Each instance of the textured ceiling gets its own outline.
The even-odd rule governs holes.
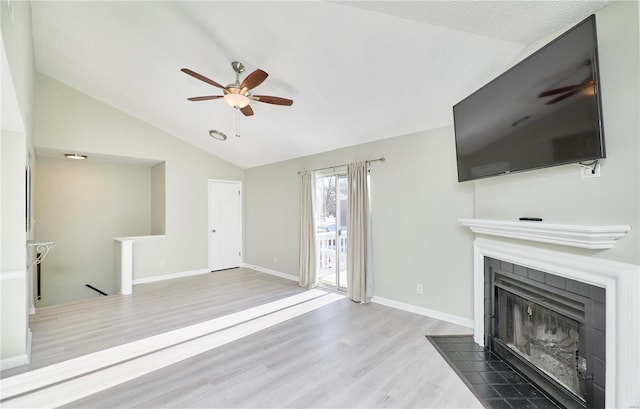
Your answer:
[[[581,20],[601,8],[613,2],[609,1],[585,1],[581,0],[567,1],[546,1],[542,0],[514,1],[503,0],[493,1],[460,1],[346,1],[337,3],[347,5],[419,22],[487,36],[507,41],[523,44],[529,44],[567,25]]]
[[[611,2],[597,1],[482,1],[244,2],[95,2],[89,1],[61,2],[32,2],[34,41],[37,70],[239,166],[246,168],[398,135],[452,124],[452,105],[502,72],[527,44],[578,21]],[[243,117],[222,101],[186,102],[187,97],[219,94],[218,89],[179,72],[185,66],[224,85],[234,81],[230,61],[243,61],[248,73],[260,67],[271,75],[254,93],[293,98],[294,106],[286,107],[253,102],[254,117]],[[208,136],[209,129],[218,129],[230,137],[222,143]]]

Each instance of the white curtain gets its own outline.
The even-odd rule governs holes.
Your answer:
[[[303,287],[312,288],[318,286],[318,281],[316,263],[316,246],[315,197],[315,174],[312,170],[301,171],[300,177],[301,183],[300,206],[299,268],[300,272],[299,281],[299,285]]]
[[[370,224],[369,196],[368,183],[368,162],[363,162],[347,164],[348,192],[347,235],[347,283],[348,297],[355,302],[368,303],[372,295],[372,286]]]

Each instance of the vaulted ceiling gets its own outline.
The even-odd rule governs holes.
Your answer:
[[[246,1],[71,2],[33,1],[32,8],[36,70],[241,167],[246,168],[409,133],[453,124],[452,106],[506,69],[527,44],[576,22],[612,2],[608,1],[323,1],[252,2]],[[259,67],[271,75],[253,93],[294,99],[291,107],[252,102],[255,116],[245,117],[221,100],[190,102],[187,97],[222,94],[219,89],[180,72],[185,66],[225,86],[236,79],[230,63],[238,60],[247,67],[243,77]],[[226,141],[216,141],[208,135],[213,128],[229,136]]]

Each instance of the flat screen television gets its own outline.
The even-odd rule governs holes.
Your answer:
[[[460,102],[453,107],[458,176],[460,182],[504,174],[565,164],[582,162],[605,158],[605,149],[601,108],[595,15],[592,15]]]

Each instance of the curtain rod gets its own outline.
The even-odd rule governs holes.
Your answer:
[[[317,171],[329,169],[333,169],[337,167],[342,167],[347,165],[348,164],[343,164],[341,165],[337,165],[325,167],[321,168],[313,169],[313,171]],[[380,158],[368,160],[366,160],[367,163],[376,162],[378,161],[383,162],[385,161],[385,157],[380,157]],[[298,171],[298,174],[301,174],[302,171]]]

